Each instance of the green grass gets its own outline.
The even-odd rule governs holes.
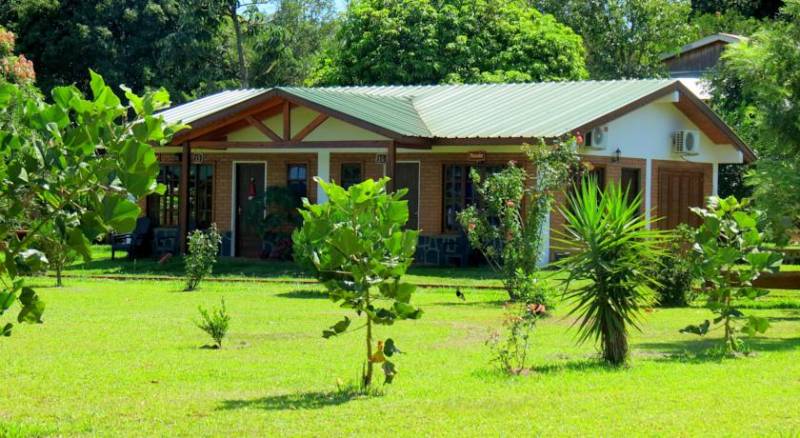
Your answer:
[[[112,261],[110,247],[96,244],[93,248],[93,259],[89,262],[77,261],[65,270],[65,274],[76,276],[111,275],[134,276],[140,275],[165,276],[184,276],[184,266],[181,257],[174,257],[162,264],[152,257],[134,260],[127,259],[124,252],[117,254],[117,259]],[[300,278],[311,278],[291,262],[222,257],[214,268],[214,278],[263,278],[281,280],[290,280]],[[408,280],[418,284],[474,286],[478,285],[500,287],[501,283],[497,276],[487,266],[458,268],[418,267],[411,268]]]
[[[753,357],[726,360],[704,353],[720,339],[718,329],[707,339],[679,333],[678,329],[711,316],[705,308],[659,309],[646,316],[643,333],[632,333],[632,367],[616,371],[598,364],[593,345],[576,346],[564,304],[537,328],[532,353],[534,372],[527,377],[508,377],[495,372],[484,342],[490,330],[500,324],[502,291],[466,290],[467,302],[457,301],[451,288],[421,290],[414,300],[426,310],[422,319],[379,328],[378,337],[394,337],[405,354],[397,359],[400,373],[381,397],[355,398],[336,392],[336,380],[353,381],[361,368],[362,332],[324,341],[320,331],[347,313],[327,300],[317,286],[284,284],[204,283],[198,292],[183,293],[181,281],[107,281],[68,278],[65,289],[46,287],[52,279],[34,279],[47,303],[46,324],[18,327],[13,337],[0,340],[3,362],[0,372],[0,436],[285,436],[363,436],[704,435],[797,435],[800,431],[797,398],[800,393],[800,311],[780,304],[800,302],[798,296],[784,291],[751,312],[769,317],[773,325],[766,335],[752,340]],[[192,324],[198,305],[215,306],[223,295],[232,318],[230,337],[222,351],[202,349],[211,340]]]

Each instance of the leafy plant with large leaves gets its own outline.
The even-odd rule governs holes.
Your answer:
[[[88,259],[90,255],[90,242],[110,231],[127,232],[133,229],[140,211],[135,199],[158,190],[156,179],[159,168],[152,146],[166,142],[178,126],[167,126],[162,118],[152,115],[156,110],[168,105],[168,94],[162,90],[139,96],[125,90],[127,102],[123,103],[99,75],[91,71],[92,98],[87,98],[74,86],[53,88],[52,103],[45,102],[37,93],[11,83],[0,84],[0,112],[8,116],[0,118],[0,252],[2,256],[0,267],[0,315],[6,313],[17,300],[21,306],[17,322],[41,322],[45,305],[32,288],[25,285],[20,275],[41,269],[48,262],[42,252],[32,248],[32,244],[48,227],[60,222],[69,248]],[[13,325],[10,321],[2,327],[2,333],[9,336]]]
[[[601,194],[596,181],[591,177],[584,180],[568,200],[568,207],[559,209],[566,220],[565,230],[558,232],[557,242],[562,249],[569,251],[573,254],[557,264],[569,274],[565,284],[565,296],[575,304],[569,315],[577,315],[580,343],[592,338],[600,343],[603,360],[613,365],[621,365],[626,362],[629,352],[627,336],[629,327],[639,328],[641,310],[653,303],[655,280],[651,277],[652,267],[658,263],[668,234],[663,231],[651,228],[651,220],[640,214],[641,199],[638,195],[630,201],[627,193],[616,183],[610,183]]]
[[[390,383],[398,370],[389,359],[398,351],[393,340],[378,341],[376,351],[373,351],[373,325],[390,325],[399,320],[420,318],[422,311],[411,304],[411,298],[416,286],[400,280],[412,262],[417,243],[418,231],[403,229],[409,215],[407,201],[401,199],[408,193],[405,188],[389,194],[385,189],[389,179],[383,178],[377,181],[370,179],[345,189],[335,184],[315,178],[330,199],[324,204],[310,204],[306,198],[301,213],[304,219],[302,227],[293,232],[295,259],[313,267],[317,277],[327,288],[330,298],[341,307],[353,309],[359,317],[363,317],[366,331],[366,364],[362,373],[362,389],[368,389],[372,383],[374,365],[380,363],[385,375],[385,383]],[[350,329],[351,319],[346,317],[323,332],[323,337],[328,338],[341,334]]]
[[[752,300],[766,295],[769,291],[752,286],[753,282],[765,273],[778,271],[782,262],[781,253],[761,249],[765,243],[764,223],[766,219],[764,213],[751,208],[749,199],[739,201],[733,197],[724,198],[710,197],[706,209],[696,208],[691,210],[703,219],[703,223],[696,232],[694,250],[697,256],[693,265],[697,275],[702,281],[702,291],[708,299],[708,306],[717,316],[713,321],[707,320],[700,324],[687,326],[681,331],[701,335],[706,335],[714,324],[722,324],[724,328],[725,348],[728,353],[741,352],[745,346],[738,334],[743,333],[751,336],[757,333],[764,333],[769,327],[768,319],[752,315],[746,316],[736,307],[735,300],[740,299]],[[746,321],[741,327],[737,324],[742,320]]]

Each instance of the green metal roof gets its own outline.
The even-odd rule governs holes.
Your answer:
[[[407,137],[442,138],[461,138],[528,137],[545,138],[561,136],[643,98],[672,86],[677,80],[628,80],[606,81],[552,82],[521,84],[341,87],[315,88],[282,87],[271,89],[226,91],[161,112],[168,121],[191,123],[214,113],[270,92],[286,94]]]

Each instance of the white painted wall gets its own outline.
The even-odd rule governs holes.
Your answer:
[[[330,157],[331,153],[330,150],[320,150],[317,154],[317,167],[318,165],[316,176],[326,182],[330,182]],[[317,203],[320,204],[327,202],[328,198],[321,185],[317,183]]]
[[[582,154],[598,156],[611,156],[618,147],[623,157],[647,159],[684,161],[703,163],[742,163],[742,154],[735,146],[727,144],[714,144],[704,133],[700,132],[700,146],[698,155],[682,157],[672,151],[671,137],[674,132],[681,130],[700,130],[681,111],[670,102],[659,101],[642,107],[608,123],[607,137],[608,141],[607,149],[598,151],[581,149]]]

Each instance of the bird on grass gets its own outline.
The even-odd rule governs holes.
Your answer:
[[[463,301],[466,301],[465,295],[462,292],[459,287],[457,287],[455,293],[458,298]]]

